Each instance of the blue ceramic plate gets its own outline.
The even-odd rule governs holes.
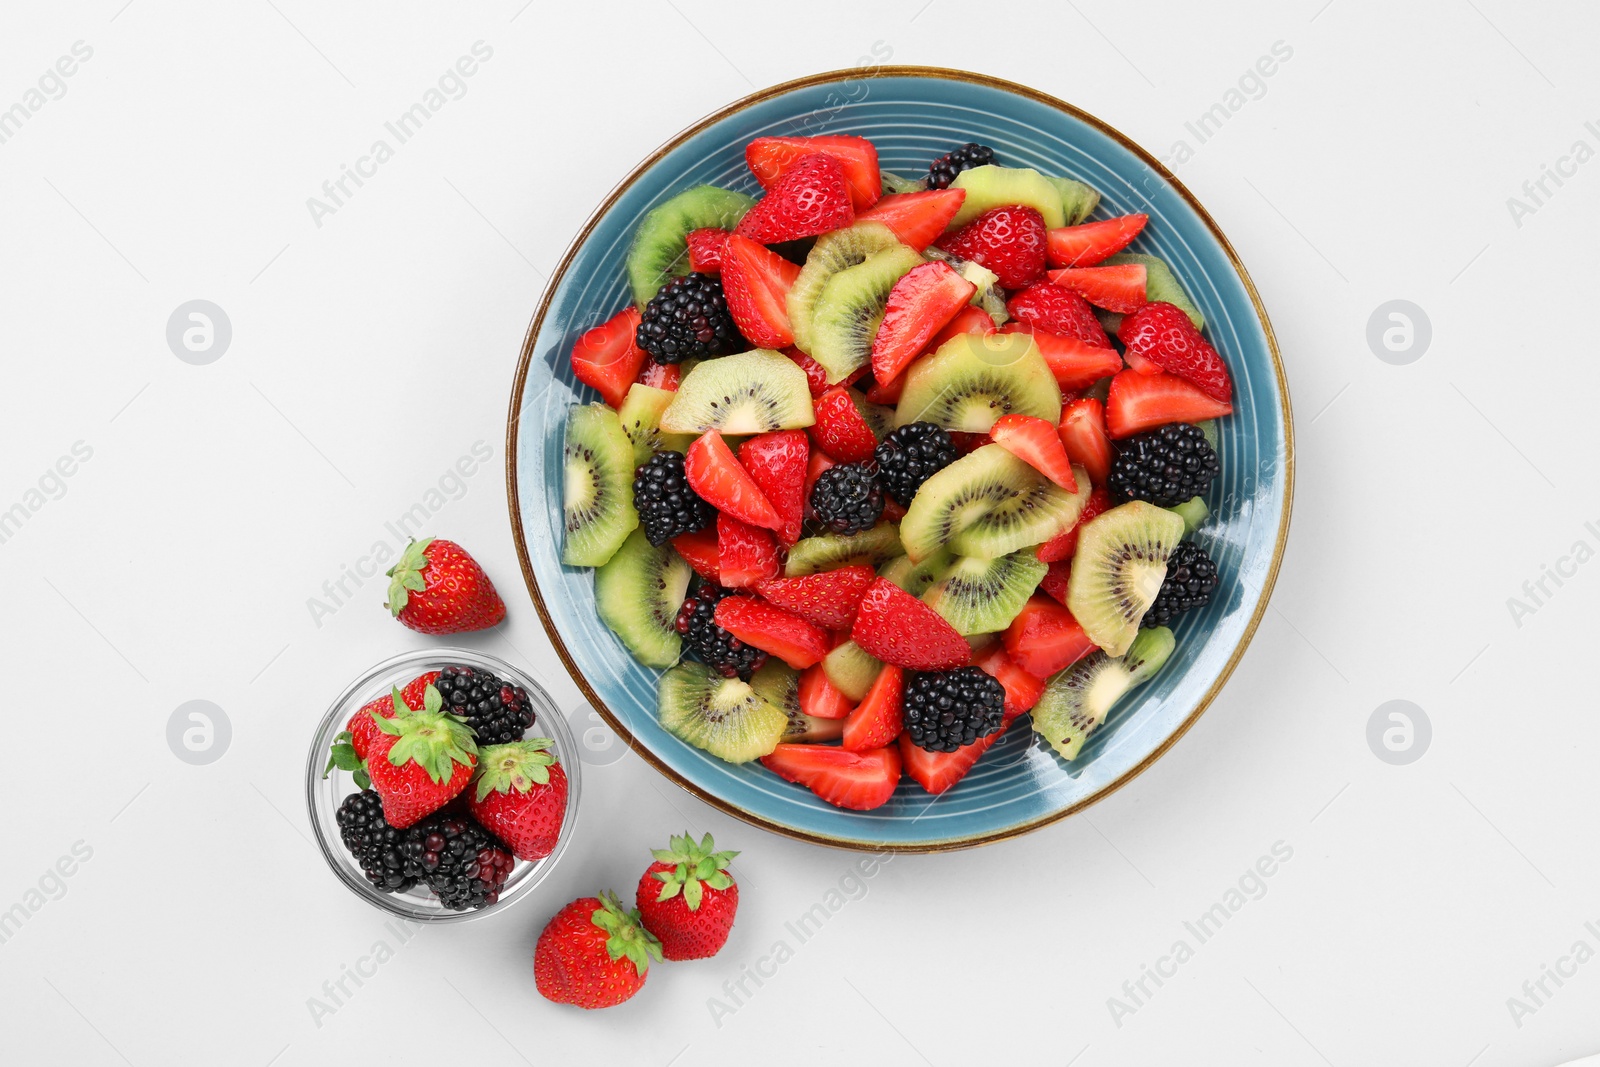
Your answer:
[[[594,707],[660,771],[707,802],[770,830],[824,844],[875,850],[934,851],[975,845],[1024,833],[1085,807],[1141,772],[1183,734],[1227,680],[1265,609],[1282,553],[1291,509],[1293,452],[1286,385],[1269,324],[1245,270],[1216,224],[1186,189],[1151,156],[1093,116],[1023,86],[957,71],[915,66],[816,75],[754,94],[681,133],[626,178],[592,217],[564,258],[529,328],[511,400],[507,454],[513,528],[527,584],[557,651]],[[1144,211],[1151,220],[1132,250],[1156,254],[1170,264],[1207,318],[1206,333],[1231,365],[1236,413],[1220,422],[1222,474],[1207,498],[1214,515],[1199,535],[1220,567],[1220,587],[1206,611],[1184,615],[1176,628],[1177,650],[1158,676],[1123,700],[1073,763],[1064,762],[1019,719],[963,781],[936,799],[906,776],[889,805],[865,814],[836,809],[755,765],[731,766],[668,735],[656,719],[657,672],[639,665],[599,620],[594,607],[592,572],[560,564],[563,427],[569,404],[598,399],[572,375],[568,354],[578,334],[622,309],[630,298],[622,264],[636,223],[647,210],[684,189],[702,182],[760,193],[744,164],[743,147],[758,135],[847,134],[871,138],[885,170],[915,178],[938,155],[970,140],[994,146],[998,161],[1086,181],[1103,194],[1096,218]]]

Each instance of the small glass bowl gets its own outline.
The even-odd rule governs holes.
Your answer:
[[[572,838],[580,796],[581,774],[579,750],[563,717],[544,689],[524,671],[496,657],[464,648],[434,648],[402,654],[379,663],[347,686],[319,723],[308,754],[305,779],[308,810],[317,841],[332,871],[350,890],[374,907],[416,922],[433,923],[462,922],[495,913],[528,895],[556,866]],[[485,669],[526,690],[536,717],[528,736],[548,737],[568,780],[567,810],[556,847],[549,856],[535,862],[517,860],[495,903],[476,910],[456,911],[444,908],[437,898],[420,885],[402,893],[383,893],[371,884],[341,841],[336,818],[337,809],[347,795],[358,791],[349,773],[336,768],[323,778],[331,744],[357,709],[424,673],[453,664]]]

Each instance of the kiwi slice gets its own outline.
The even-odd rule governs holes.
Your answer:
[[[1138,633],[1141,620],[1159,592],[1166,573],[1168,558],[1184,536],[1185,520],[1176,513],[1141,500],[1134,500],[1102,513],[1081,527],[1069,581],[1067,606],[1093,642],[1112,656],[1122,656]]]
[[[865,262],[870,255],[901,245],[892,231],[882,223],[868,221],[826,234],[819,238],[806,257],[804,265],[786,298],[791,327],[797,347],[809,354],[812,350],[811,323],[813,310],[828,280],[837,273]]]
[[[944,545],[960,555],[994,559],[1049,539],[1076,521],[1091,490],[1087,476],[1075,468],[1080,492],[1068,493],[998,444],[982,446],[934,474],[920,487],[900,525],[900,537],[907,556],[914,562],[924,561]]]
[[[1005,629],[1019,613],[1048,570],[1048,565],[1040,561],[1031,549],[1023,549],[995,559],[976,557],[957,557],[939,580],[920,596],[963,636],[990,633]]]
[[[901,277],[925,261],[914,250],[902,244],[872,254],[861,263],[833,274],[825,283],[814,305],[809,326],[810,356],[825,369],[829,383],[839,382],[869,361],[874,340],[884,316],[890,290]]]
[[[787,724],[781,740],[786,743],[833,740],[842,736],[844,719],[822,719],[807,714],[800,709],[798,672],[774,657],[751,677],[750,686],[762,698],[786,714]]]
[[[912,595],[919,597],[933,585],[955,564],[957,557],[946,549],[941,548],[919,563],[912,562],[909,557],[902,555],[891,559],[879,569],[878,574]]]
[[[618,412],[619,419],[633,444],[635,466],[644,465],[656,451],[669,451],[685,452],[693,439],[692,435],[664,433],[659,428],[660,417],[675,397],[676,393],[636,382],[630,387]]]
[[[602,403],[573,406],[569,411],[563,455],[564,467],[563,512],[564,534],[562,560],[566,565],[598,567],[608,561],[639,523],[631,488],[634,471],[634,447],[616,412]]]
[[[789,551],[784,572],[786,577],[797,577],[854,565],[879,566],[896,556],[903,554],[898,527],[894,524],[881,524],[871,529],[855,535],[824,534],[801,539]]]
[[[690,273],[686,237],[693,230],[710,227],[732,230],[755,201],[744,194],[704,184],[680,193],[649,211],[639,223],[626,259],[626,269],[637,305],[643,309],[661,286],[673,278]]]
[[[928,188],[926,178],[913,180],[885,171],[880,171],[880,181],[884,195],[897,194],[924,191]]]
[[[1204,317],[1168,264],[1158,256],[1132,252],[1121,252],[1108,257],[1103,265],[1142,264],[1147,270],[1146,291],[1147,299],[1151,302],[1160,301],[1170,303],[1183,310],[1197,329],[1204,329],[1205,321]]]
[[[949,224],[949,229],[959,228],[990,209],[1010,205],[1030,206],[1039,212],[1047,228],[1054,229],[1066,224],[1062,193],[1047,177],[1032,169],[1007,167],[991,164],[962,171],[951,183],[951,187],[967,190],[961,207]]]
[[[1053,375],[1032,337],[1024,333],[998,333],[983,335],[961,334],[947,341],[933,355],[919,359],[910,367],[895,417],[900,426],[923,420],[951,430],[986,434],[1003,414],[1034,415],[1055,424],[1061,419],[1061,393]]]
[[[1201,497],[1197,496],[1187,501],[1168,509],[1183,519],[1185,525],[1184,536],[1186,537],[1194,533],[1206,520],[1210,514],[1209,509]]]
[[[651,667],[667,667],[677,662],[681,651],[681,638],[674,625],[693,571],[670,545],[651,546],[642,529],[635,529],[595,575],[595,595],[598,615],[640,662]]]
[[[1060,193],[1066,225],[1070,226],[1080,224],[1088,218],[1099,204],[1100,194],[1097,190],[1083,182],[1068,178],[1047,176],[1046,180],[1052,184]]]
[[[1120,658],[1098,650],[1052,677],[1032,711],[1034,729],[1066,760],[1076,760],[1087,737],[1103,723],[1116,701],[1131,689],[1149,679],[1165,664],[1176,644],[1172,632],[1164,627],[1143,630]]]
[[[658,683],[658,704],[661,726],[681,740],[731,763],[744,763],[770,753],[782,738],[789,722],[784,712],[761,697],[744,681],[723,676],[704,664],[686,660],[664,672]]]
[[[815,420],[810,392],[804,372],[796,363],[776,351],[757,349],[702,362],[681,379],[678,390],[660,417],[659,428],[670,433],[699,434],[715,429],[729,435],[752,434],[811,426]]]
[[[851,640],[842,643],[827,653],[822,662],[824,674],[833,685],[853,701],[862,701],[884,665]]]

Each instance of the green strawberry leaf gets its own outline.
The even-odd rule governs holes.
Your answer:
[[[430,537],[409,543],[397,563],[385,573],[392,579],[389,587],[387,605],[392,615],[397,617],[407,605],[410,591],[421,592],[426,588],[422,573],[427,564],[426,551],[434,539]]]

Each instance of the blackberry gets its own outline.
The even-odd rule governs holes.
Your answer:
[[[969,169],[993,163],[995,155],[992,148],[978,143],[972,142],[934,160],[929,168],[928,184],[931,189],[946,189],[958,174]]]
[[[903,694],[904,727],[913,743],[927,752],[952,752],[1001,728],[1006,691],[995,678],[976,667],[963,667],[944,672],[908,673]]]
[[[1175,617],[1185,611],[1203,606],[1208,603],[1218,584],[1218,571],[1215,564],[1200,545],[1192,540],[1180,543],[1168,561],[1166,574],[1157,597],[1140,622],[1143,629],[1169,625]]]
[[[833,533],[844,535],[860,533],[872,528],[881,516],[884,504],[882,492],[870,468],[863,463],[839,465],[829,468],[818,477],[811,492],[810,502],[817,519]]]
[[[1163,507],[1171,507],[1203,494],[1220,471],[1219,458],[1199,427],[1182,423],[1166,425],[1124,441],[1113,463],[1107,482],[1108,492],[1120,502],[1141,499]]]
[[[446,666],[434,683],[442,698],[445,711],[463,717],[473,732],[480,747],[511,742],[520,739],[536,719],[527,693],[522,687],[509,684],[486,670],[464,666]]]
[[[336,820],[343,843],[361,867],[369,882],[382,892],[404,892],[416,883],[416,878],[405,871],[405,857],[402,846],[406,832],[389,825],[383,816],[381,800],[375,791],[369,789],[346,797],[336,812]]]
[[[766,652],[745,644],[717,625],[714,620],[715,605],[730,592],[706,582],[683,602],[675,622],[675,629],[683,637],[686,644],[703,662],[727,677],[739,677],[747,682],[753,673],[764,665],[768,657]]]
[[[653,546],[659,547],[678,535],[703,529],[715,520],[716,510],[696,494],[687,482],[683,454],[669,450],[656,453],[636,470],[633,483],[634,503],[647,538]]]
[[[512,870],[514,860],[495,838],[464,813],[449,811],[434,814],[407,830],[403,846],[407,874],[423,882],[450,910],[466,910],[480,908],[497,901],[501,887]]]
[[[691,273],[665,283],[647,305],[636,331],[636,343],[662,364],[677,364],[688,358],[702,359],[740,350],[746,345],[728,310],[721,279],[714,275]]]
[[[880,483],[891,498],[903,507],[908,507],[917,490],[927,478],[956,460],[960,455],[945,429],[928,422],[914,422],[890,432],[878,445],[874,455]]]

